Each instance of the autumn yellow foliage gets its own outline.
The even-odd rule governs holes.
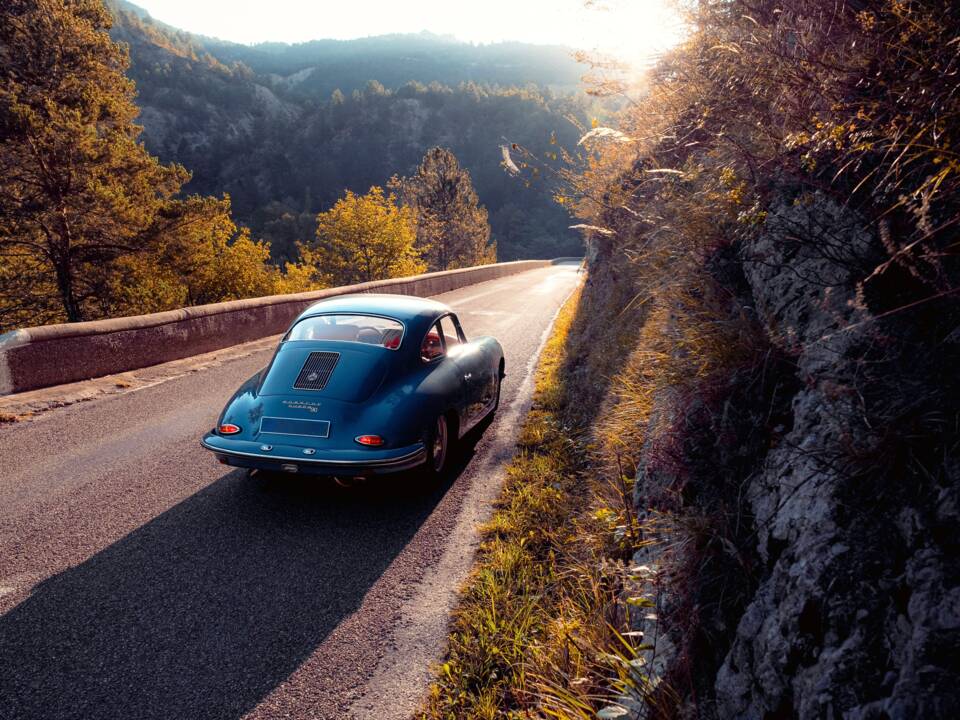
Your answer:
[[[194,222],[182,228],[180,232],[164,237],[150,247],[148,252],[124,256],[117,261],[115,272],[111,275],[108,295],[112,301],[109,314],[120,315],[154,312],[181,307],[272,294],[284,291],[286,280],[277,268],[270,263],[269,245],[252,239],[247,228],[237,228],[230,216],[229,199],[217,200],[193,198],[190,202]],[[295,290],[308,289],[296,285]]]
[[[416,232],[413,214],[410,209],[398,207],[393,194],[385,194],[383,188],[375,186],[364,196],[349,191],[329,210],[318,214],[316,238],[313,243],[301,246],[301,263],[288,270],[288,276],[306,278],[311,282],[337,286],[418,274],[427,268],[415,249]]]

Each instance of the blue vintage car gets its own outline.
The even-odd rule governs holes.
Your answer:
[[[202,437],[202,446],[213,452],[221,463],[250,469],[354,478],[395,472],[421,466],[430,475],[442,473],[453,443],[497,409],[505,366],[502,348],[494,338],[482,337],[468,341],[455,314],[447,306],[431,300],[399,295],[356,294],[336,297],[316,303],[296,318],[282,339],[269,365],[244,383],[226,405],[215,428]]]

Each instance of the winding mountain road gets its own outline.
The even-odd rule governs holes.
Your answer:
[[[577,264],[561,264],[475,285],[436,297],[454,307],[468,336],[491,333],[504,345],[507,371],[500,414],[482,434],[473,433],[440,487],[384,478],[347,490],[301,476],[261,481],[220,465],[197,443],[235,387],[269,360],[270,343],[220,352],[218,362],[124,391],[44,412],[29,420],[0,427],[0,719],[185,718],[410,718],[431,679],[430,664],[442,658],[449,612],[475,553],[477,524],[487,517],[531,394],[533,367],[557,310],[578,282]]]

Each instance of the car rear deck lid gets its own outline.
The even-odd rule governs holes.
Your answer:
[[[365,402],[380,385],[390,368],[400,356],[396,352],[377,346],[351,342],[290,342],[282,343],[262,381],[258,396],[285,396],[289,399],[298,398],[324,403],[330,401]]]

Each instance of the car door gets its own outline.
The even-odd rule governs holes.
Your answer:
[[[448,352],[458,365],[458,369],[463,382],[466,400],[466,406],[462,429],[464,433],[481,419],[485,408],[485,389],[490,379],[483,356],[482,349],[475,344],[468,343],[456,315],[450,314],[442,318],[440,322]]]
[[[459,415],[461,428],[469,423],[469,416],[471,401],[464,378],[465,374],[462,363],[457,357],[460,351],[456,337],[449,341],[445,336],[443,323],[439,320],[433,324],[425,335],[420,348],[421,363],[427,365],[431,384],[435,390],[442,393],[445,409],[453,406]]]
[[[500,383],[499,372],[499,354],[494,351],[490,343],[481,341],[472,343],[467,342],[471,349],[469,354],[471,369],[471,381],[475,386],[473,391],[476,397],[477,415],[474,421],[479,423],[496,401]],[[455,315],[451,315],[453,321],[462,340],[467,340]]]
[[[446,315],[439,319],[435,326],[442,340],[446,357],[446,361],[454,367],[459,387],[459,400],[460,427],[461,433],[468,429],[474,421],[477,411],[478,396],[474,378],[474,367],[461,331],[450,315]]]

